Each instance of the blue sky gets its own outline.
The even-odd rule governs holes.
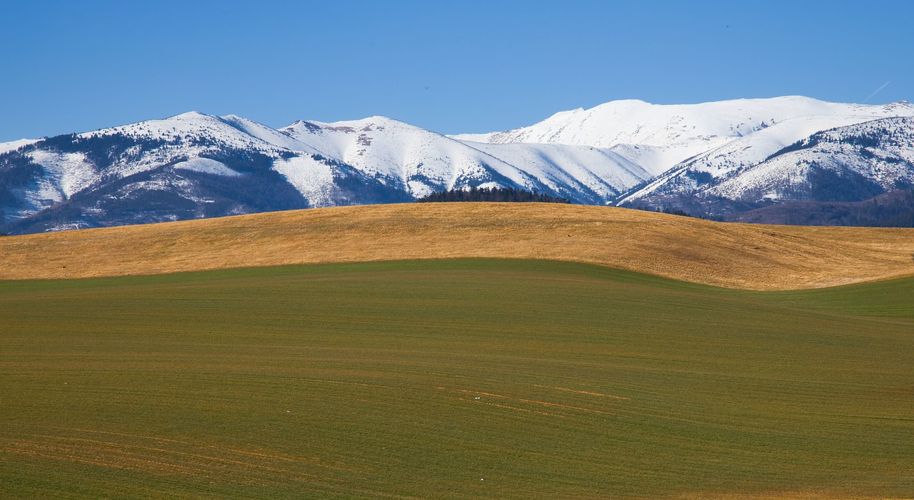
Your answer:
[[[86,130],[195,110],[213,114],[235,113],[278,127],[298,119],[337,120],[382,114],[446,133],[498,130],[529,124],[561,110],[595,105],[612,99],[637,98],[659,103],[682,103],[748,97],[800,94],[828,100],[884,102],[914,98],[914,1],[721,1],[717,2],[605,1],[325,1],[263,2],[202,1],[53,1],[3,0],[0,21],[0,141]]]

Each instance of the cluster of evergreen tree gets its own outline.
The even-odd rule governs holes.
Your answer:
[[[672,215],[701,218],[701,217],[691,215],[691,214],[683,210],[675,208],[665,207],[657,211],[659,212]]]
[[[473,187],[468,190],[456,189],[433,193],[416,201],[421,202],[534,202],[557,203],[571,203],[568,199],[538,193],[514,188],[481,188]]]

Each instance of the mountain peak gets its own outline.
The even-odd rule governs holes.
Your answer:
[[[619,99],[615,100],[612,100],[598,105],[591,109],[607,106],[652,106],[655,104],[639,99]]]
[[[367,127],[379,126],[382,127],[395,127],[413,129],[420,129],[422,128],[411,124],[382,115],[373,115],[362,118],[351,120],[343,120],[331,122],[324,122],[313,120],[310,121],[298,120],[289,127],[299,126],[307,128],[311,128],[315,126],[324,127],[348,127],[356,129],[361,129]]]
[[[190,111],[168,117],[167,119],[182,120],[190,120],[204,118],[212,118],[212,116],[195,110]]]
[[[359,123],[370,124],[387,125],[392,124],[407,125],[406,123],[386,116],[380,115],[372,115],[361,119],[353,120],[349,123]]]

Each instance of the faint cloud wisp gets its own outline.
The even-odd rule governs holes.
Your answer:
[[[863,103],[867,103],[880,92],[890,85],[891,81],[886,81],[885,83],[880,86],[864,99]]]

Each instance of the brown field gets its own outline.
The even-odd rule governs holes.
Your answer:
[[[616,208],[554,204],[443,203],[360,206],[267,213],[223,218],[0,238],[0,279],[71,278],[159,273],[290,264],[471,257],[545,259],[590,263],[688,281],[735,288],[766,290],[814,288],[914,275],[914,229],[777,226],[711,222],[697,219]]]

